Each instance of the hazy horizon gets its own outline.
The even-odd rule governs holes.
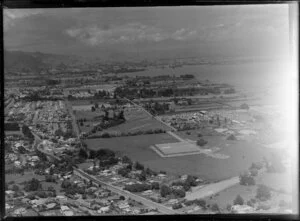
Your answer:
[[[278,5],[254,5],[232,6],[211,6],[191,7],[187,6],[177,7],[109,8],[71,8],[49,9],[4,9],[4,49],[9,50],[17,50],[29,52],[38,52],[58,54],[75,55],[86,57],[96,57],[102,59],[124,60],[129,59],[152,59],[182,57],[204,57],[208,58],[229,57],[284,57],[288,55],[289,30],[288,25],[288,4]]]

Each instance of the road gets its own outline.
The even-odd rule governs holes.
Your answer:
[[[102,181],[86,173],[80,169],[74,168],[74,172],[78,175],[84,178],[91,180],[96,183],[104,186],[108,189],[120,195],[126,196],[145,205],[153,208],[157,208],[158,210],[159,211],[164,214],[180,214],[179,212],[171,209],[163,205],[152,201],[137,195],[124,190],[122,188],[114,186],[108,183]]]
[[[188,141],[180,137],[176,134],[171,131],[167,131],[167,133],[171,136],[172,136],[180,142],[186,142]]]
[[[38,135],[33,132],[32,133],[35,138],[34,143],[33,145],[35,149],[39,151],[50,157],[51,157],[59,161],[62,161],[60,160],[62,159],[57,156],[53,155],[53,154],[46,151],[41,148],[40,149],[40,144],[42,140],[41,139]]]
[[[239,183],[239,177],[234,177],[229,179],[221,181],[217,183],[209,184],[200,189],[196,190],[189,194],[184,197],[188,200],[191,200],[204,198],[217,193],[223,190],[235,185]]]

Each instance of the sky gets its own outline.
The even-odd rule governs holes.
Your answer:
[[[48,53],[69,54],[97,57],[105,59],[150,58],[189,57],[199,56],[204,57],[258,57],[262,56],[271,57],[287,54],[288,50],[289,31],[288,26],[288,4],[279,5],[193,6],[163,7],[105,8],[71,8],[49,9],[4,9],[4,47],[8,50],[36,51]]]

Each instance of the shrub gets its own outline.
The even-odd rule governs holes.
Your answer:
[[[243,205],[244,203],[244,199],[239,195],[237,195],[237,196],[233,202],[233,205]]]

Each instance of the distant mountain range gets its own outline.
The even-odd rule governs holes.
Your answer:
[[[77,66],[83,62],[83,59],[78,56],[71,55],[71,56],[66,55],[50,54],[38,52],[30,52],[16,51],[12,51],[4,50],[4,69],[7,71],[26,71],[39,72],[39,71],[51,68],[59,69],[63,69],[67,67],[73,66]]]

